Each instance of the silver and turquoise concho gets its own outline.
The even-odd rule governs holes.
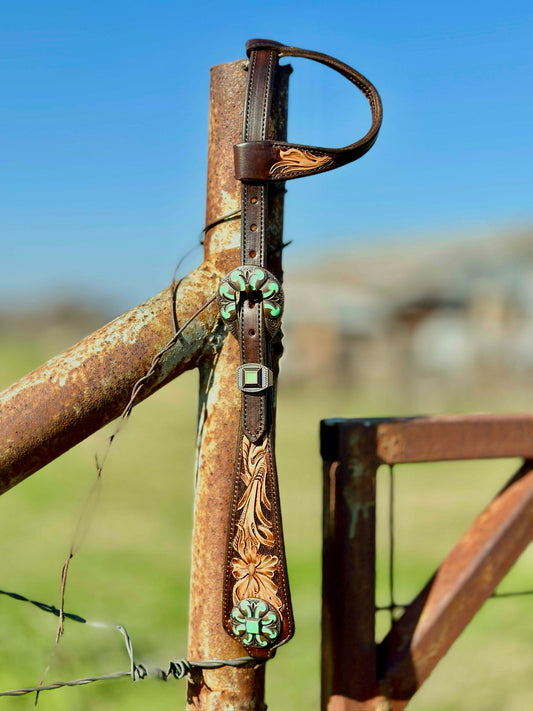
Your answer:
[[[244,598],[231,610],[231,625],[233,633],[238,637],[243,645],[261,648],[271,646],[279,636],[281,629],[280,618],[274,608],[263,600],[256,598]]]
[[[275,276],[265,269],[253,266],[239,266],[228,274],[220,284],[217,295],[217,301],[221,315],[227,328],[233,335],[237,336],[238,327],[237,323],[238,309],[241,298],[246,298],[250,295],[255,301],[260,292],[262,302],[266,329],[272,337],[276,334],[280,326],[284,300],[282,288]]]

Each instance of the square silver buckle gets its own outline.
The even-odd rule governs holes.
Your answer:
[[[238,386],[241,391],[255,393],[263,391],[273,385],[273,374],[270,369],[263,365],[255,363],[248,363],[238,367],[237,372],[237,382]]]

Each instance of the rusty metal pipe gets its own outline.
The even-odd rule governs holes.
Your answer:
[[[191,577],[188,659],[229,658],[246,656],[244,648],[224,631],[222,622],[223,574],[231,504],[241,396],[236,384],[236,370],[240,362],[236,338],[219,332],[220,340],[216,354],[203,362],[200,368],[200,416]],[[238,62],[212,67],[211,79],[206,225],[240,207],[240,184],[233,178],[233,145],[240,141],[247,76],[245,62]],[[219,711],[233,709],[264,711],[264,665],[248,669],[227,667],[216,670],[205,670],[201,676],[188,684],[188,708],[197,711]],[[240,264],[240,220],[219,224],[207,234],[205,242],[206,258],[216,263],[217,269],[225,273]],[[285,67],[278,72],[273,103],[272,134],[281,140],[285,139],[288,78],[291,69]],[[269,251],[279,258],[270,260],[270,267],[280,278],[283,210],[283,192],[271,201]]]
[[[148,370],[155,354],[163,348],[173,336],[172,308],[175,308],[177,323],[182,325],[214,294],[219,277],[212,265],[206,262],[182,281],[174,300],[170,287],[111,322],[62,354],[55,357],[17,382],[0,394],[0,493],[6,491],[121,414],[128,402],[134,385]],[[186,330],[176,345],[163,356],[154,375],[140,392],[138,401],[142,400],[185,370],[195,367],[207,348],[218,319],[217,309],[214,304],[202,312]]]
[[[381,463],[391,464],[491,458],[518,457],[533,459],[533,415],[527,413],[508,414],[441,415],[421,417],[383,418],[324,420],[324,441],[329,442],[328,428],[335,433],[337,426],[340,432],[344,430],[358,432],[362,427],[374,432],[376,444],[376,455]]]
[[[533,458],[533,417],[530,413],[511,414],[438,415],[438,416],[395,419],[383,422],[375,421],[377,428],[377,453],[382,462],[389,464],[415,462],[506,457],[516,457]]]
[[[324,464],[324,536],[322,708],[329,711],[403,711],[411,698],[485,601],[533,537],[533,462],[529,459],[476,520],[446,558],[435,575],[408,607],[376,650],[373,632],[374,608],[374,559],[373,492],[369,485],[380,463],[398,463],[505,456],[529,456],[533,434],[533,417],[529,415],[462,415],[409,418],[324,420],[321,426],[321,451]]]
[[[238,260],[240,238],[237,223],[224,223],[208,233],[205,240],[204,263],[181,281],[175,299],[169,288],[129,311],[30,373],[0,393],[0,494],[11,488],[120,415],[129,401],[133,386],[148,370],[154,357],[174,335],[172,313],[174,307],[178,325],[183,324],[214,295],[220,280]],[[214,303],[197,317],[174,348],[163,356],[154,375],[141,391],[136,402],[141,401],[184,371],[197,367],[201,359],[216,358],[218,311]],[[207,225],[237,207],[232,152],[228,149],[223,156],[215,147],[210,160],[207,188]],[[224,133],[229,109],[235,117],[242,110],[235,105],[243,98],[230,83],[222,84],[229,93],[222,109],[222,89],[214,94],[219,98],[211,103],[210,123],[221,126]],[[279,225],[282,218],[282,197],[271,206]],[[244,74],[244,60],[226,65]],[[280,125],[278,115],[274,112],[274,124]],[[287,68],[280,75],[288,75],[291,69]]]

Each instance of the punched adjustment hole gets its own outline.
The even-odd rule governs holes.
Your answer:
[[[255,330],[253,329],[249,329],[249,335],[253,337],[254,335],[255,337]]]
[[[251,224],[250,229],[253,233],[254,232],[257,230],[257,224],[253,223],[255,224]]]
[[[250,250],[249,255],[251,258],[255,258],[257,253],[256,254],[256,250],[252,250],[254,249]]]
[[[256,197],[252,197],[250,201],[253,205],[257,204],[258,200],[258,198]]]

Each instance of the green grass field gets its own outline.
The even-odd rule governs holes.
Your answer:
[[[188,581],[192,511],[197,378],[194,373],[184,376],[136,408],[112,449],[104,474],[100,495],[81,547],[70,568],[65,608],[91,620],[125,624],[134,641],[137,661],[162,666],[186,653]],[[318,449],[318,420],[334,416],[368,416],[455,411],[526,410],[531,392],[468,393],[452,402],[430,392],[424,401],[410,402],[391,392],[296,390],[281,386],[278,411],[278,464],[289,568],[297,626],[296,638],[268,664],[266,701],[272,711],[287,711],[297,708],[318,709],[319,690],[321,514],[321,467]],[[106,433],[101,431],[2,497],[0,522],[1,562],[0,588],[56,605],[59,601],[59,577],[83,502],[95,478],[94,456],[105,448]],[[489,601],[410,705],[412,711],[498,711],[533,708],[533,631],[530,596]],[[471,521],[517,467],[513,460],[397,467],[397,599],[409,601]],[[128,661],[119,633],[69,622],[54,659],[50,660],[57,619],[31,606],[0,595],[0,691],[38,683],[50,662],[47,681],[64,680],[128,669]],[[42,693],[38,703],[43,710],[173,709],[184,707],[185,682],[148,680],[134,684],[127,679]],[[0,352],[0,384],[2,388],[54,353],[53,344],[18,338],[7,339]],[[381,601],[386,602],[386,472],[378,473],[379,531],[378,587]],[[503,583],[501,590],[533,589],[532,552],[529,548]],[[32,709],[35,696],[0,699],[0,708]],[[386,613],[378,614],[378,634],[386,631]]]

